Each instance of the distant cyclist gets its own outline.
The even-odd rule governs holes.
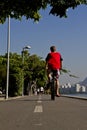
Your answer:
[[[62,68],[62,62],[63,60],[60,53],[58,52],[56,52],[56,47],[55,46],[51,46],[50,49],[51,52],[48,53],[46,59],[46,67],[48,79],[48,82],[51,82],[49,81],[50,79],[50,74],[52,70],[57,70],[56,79],[56,96],[59,97],[60,96],[59,89],[59,79],[60,71]]]

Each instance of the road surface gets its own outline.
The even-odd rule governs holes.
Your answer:
[[[56,99],[55,101],[51,101],[49,95],[35,95],[33,96],[29,96],[16,99],[12,100],[2,101],[0,101],[0,130],[87,130],[87,100],[83,100],[70,98],[64,97],[56,97]]]

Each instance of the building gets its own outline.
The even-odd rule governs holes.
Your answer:
[[[82,86],[79,84],[72,85],[69,83],[67,84],[65,84],[60,87],[60,90],[61,94],[69,94],[82,93],[87,93],[87,87],[86,86]]]

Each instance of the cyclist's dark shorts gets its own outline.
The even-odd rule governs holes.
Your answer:
[[[59,69],[55,70],[50,70],[50,75],[52,71],[57,80],[59,78],[60,74],[60,73]]]

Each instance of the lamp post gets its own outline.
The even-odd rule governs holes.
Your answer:
[[[26,49],[30,49],[32,47],[28,46],[25,46],[22,51],[22,96],[24,96],[24,52]]]
[[[8,26],[7,39],[7,76],[6,89],[6,99],[8,99],[8,93],[9,81],[9,58],[10,46],[10,14],[8,17]]]

